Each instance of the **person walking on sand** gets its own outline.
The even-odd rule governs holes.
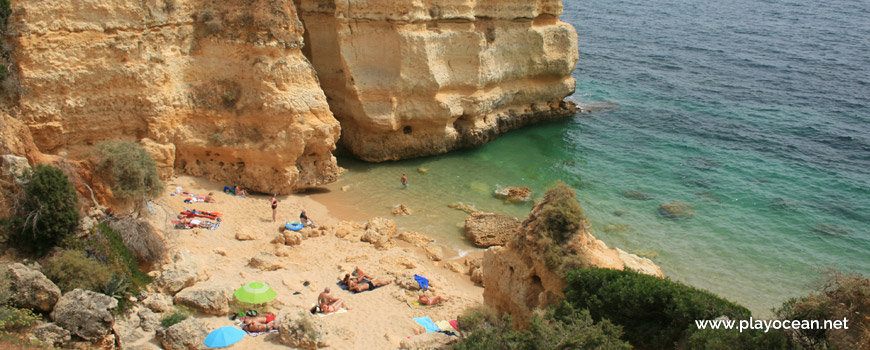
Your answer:
[[[408,180],[406,176],[407,175],[403,173],[402,177],[401,178],[402,185],[405,187],[408,187]]]
[[[277,221],[276,220],[277,210],[278,202],[274,194],[273,195],[270,200],[273,216],[273,222]]]

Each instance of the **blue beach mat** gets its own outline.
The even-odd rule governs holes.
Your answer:
[[[428,317],[422,317],[414,318],[413,320],[425,329],[427,333],[430,332],[440,332],[441,328],[436,325],[431,318],[427,316]]]

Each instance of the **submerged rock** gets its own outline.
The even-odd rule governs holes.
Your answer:
[[[848,228],[833,224],[819,224],[812,227],[812,231],[816,233],[828,235],[846,235],[852,232]]]
[[[651,200],[655,198],[655,196],[649,193],[639,190],[627,190],[620,193],[620,195],[626,198],[634,200]]]
[[[658,213],[662,216],[671,219],[680,219],[691,218],[694,214],[694,210],[692,206],[684,202],[680,201],[675,201],[659,205]]]

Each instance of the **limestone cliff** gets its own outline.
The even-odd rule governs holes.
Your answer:
[[[501,313],[509,313],[519,325],[526,324],[535,309],[546,307],[564,298],[563,289],[566,283],[561,272],[568,268],[587,267],[611,268],[620,270],[628,268],[651,275],[663,277],[661,269],[650,260],[627,253],[619,249],[612,249],[589,233],[584,226],[571,234],[564,244],[558,245],[552,239],[541,232],[543,206],[555,199],[549,192],[542,201],[537,204],[505,246],[490,247],[485,253],[482,264],[482,275],[485,288],[484,295],[485,304],[493,307]],[[551,247],[558,247],[553,252],[547,249]],[[570,200],[574,200],[572,191]]]
[[[333,181],[339,170],[331,153],[340,134],[339,125],[331,114],[313,68],[301,52],[303,27],[290,0],[254,0],[243,2],[219,2],[204,0],[120,0],[34,1],[12,0],[10,16],[4,39],[11,52],[10,68],[17,86],[17,119],[26,123],[40,152],[80,157],[101,140],[121,138],[139,141],[155,156],[165,177],[177,170],[248,187],[256,191],[286,193]]]
[[[573,115],[575,107],[561,100],[574,92],[575,82],[571,75],[578,58],[577,35],[572,25],[557,20],[562,11],[562,0],[452,0],[444,1],[422,0],[294,0],[306,29],[304,52],[314,65],[333,112],[342,125],[342,144],[354,154],[364,160],[379,161],[442,153],[458,148],[478,146],[494,138],[500,133],[534,122]]]

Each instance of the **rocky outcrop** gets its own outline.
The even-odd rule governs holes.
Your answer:
[[[666,218],[673,219],[684,219],[693,217],[694,213],[694,208],[690,204],[680,201],[675,201],[667,203],[661,204],[658,209],[658,214]]]
[[[230,302],[233,297],[233,292],[232,288],[222,285],[209,284],[210,283],[201,283],[183,290],[176,294],[174,298],[175,304],[185,306],[200,312],[208,314],[221,316],[226,315],[229,311]]]
[[[251,258],[248,265],[252,267],[257,268],[263,271],[274,271],[283,268],[279,259],[279,258],[274,255],[262,252],[259,253]]]
[[[201,265],[199,259],[185,249],[173,252],[171,263],[162,266],[162,272],[155,283],[169,294],[173,295],[184,288],[189,287],[200,281],[208,279],[208,274]]]
[[[9,266],[5,274],[5,277],[9,284],[11,299],[12,303],[17,307],[34,309],[47,312],[52,310],[61,297],[61,291],[52,281],[47,278],[39,271],[19,263],[16,263]]]
[[[208,330],[205,325],[193,318],[188,318],[183,321],[176,324],[166,329],[163,335],[161,344],[165,350],[202,350],[209,349],[203,343],[208,334]]]
[[[294,309],[280,315],[278,319],[280,343],[295,348],[314,350],[320,348],[329,346],[328,338],[330,333],[325,324],[305,310],[301,309]]]
[[[91,342],[102,340],[112,332],[114,321],[113,311],[118,305],[118,301],[111,297],[95,292],[76,289],[67,293],[59,300],[51,314],[51,318],[56,324],[74,335]]]
[[[547,220],[543,212],[557,206],[563,209],[559,215],[559,224],[564,220],[571,201],[576,204],[573,191],[549,193],[534,208],[505,246],[490,247],[484,254],[480,277],[484,286],[484,303],[502,313],[509,313],[519,325],[527,324],[535,309],[546,307],[562,299],[565,282],[562,271],[569,268],[592,267],[619,269],[632,268],[651,275],[662,277],[661,269],[650,260],[610,248],[587,231],[585,223],[580,222],[579,228],[562,236],[553,233],[555,223],[544,224],[542,220]],[[576,205],[575,217],[582,221],[582,210]],[[560,227],[577,227],[568,225]]]
[[[246,2],[213,2],[204,0],[135,2],[84,0],[48,4],[41,2],[13,1],[5,37],[11,48],[11,71],[17,87],[18,111],[15,117],[26,124],[39,151],[78,157],[104,139],[125,139],[137,141],[157,160],[162,176],[170,176],[173,170],[239,185],[261,192],[287,193],[335,180],[339,170],[331,153],[340,134],[339,125],[330,111],[313,68],[301,52],[304,30],[291,0],[257,0]]]
[[[60,327],[53,323],[46,323],[36,327],[33,331],[34,336],[41,341],[53,347],[61,347],[66,342],[71,340],[70,332]]]
[[[379,249],[388,249],[394,246],[392,238],[396,236],[396,225],[394,221],[379,217],[369,220],[364,227],[365,231],[361,238],[362,241],[370,243]]]
[[[502,199],[508,203],[514,203],[526,201],[531,198],[531,189],[528,187],[514,187],[508,186],[495,192],[496,197]]]
[[[578,58],[576,30],[570,25],[557,19],[562,12],[562,0],[488,2],[474,1],[425,2],[402,0],[367,0],[363,1],[297,0],[298,9],[306,30],[306,45],[303,52],[313,63],[332,110],[342,127],[341,143],[356,156],[369,161],[380,161],[443,153],[454,149],[479,146],[508,130],[535,122],[574,115],[575,107],[562,99],[574,92],[575,82],[571,75]]]
[[[466,234],[469,240],[476,246],[482,248],[498,245],[504,245],[509,238],[513,236],[520,225],[519,219],[499,214],[479,212],[475,212],[466,218],[465,225]]]
[[[397,237],[397,239],[401,240],[419,247],[423,247],[434,241],[434,239],[414,231],[402,231]]]

